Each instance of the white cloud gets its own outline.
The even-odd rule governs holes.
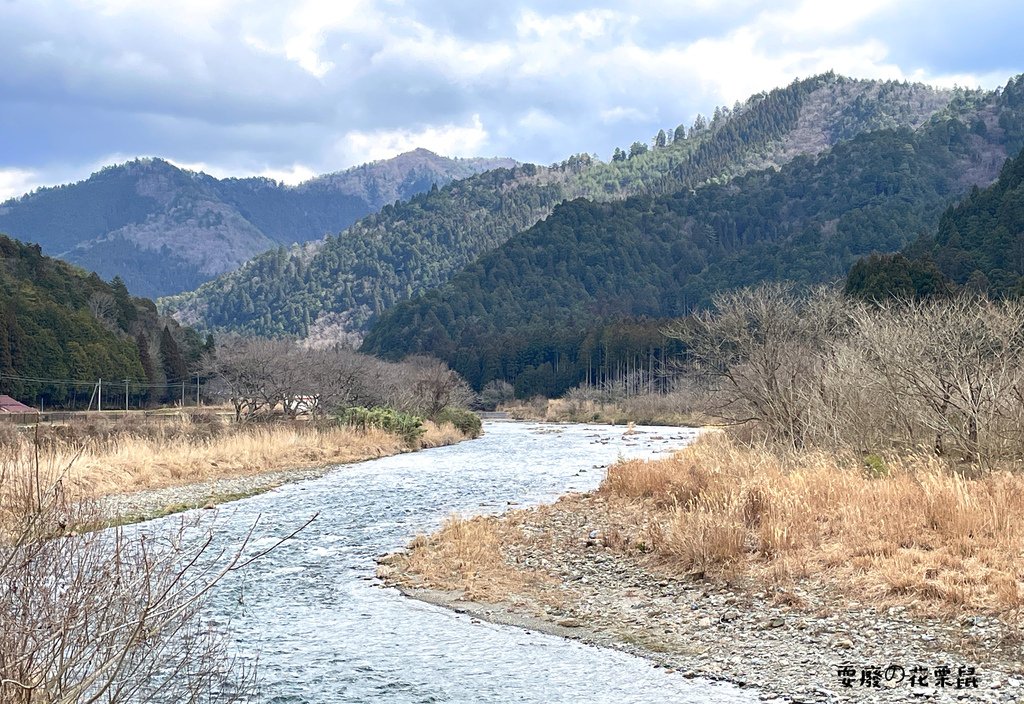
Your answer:
[[[467,157],[480,155],[488,142],[488,134],[478,114],[473,114],[470,124],[464,125],[449,124],[441,126],[430,126],[415,130],[400,129],[396,130],[358,131],[349,132],[336,143],[336,150],[350,165],[392,157],[419,147],[425,148],[443,155]]]
[[[823,35],[832,35],[851,31],[868,20],[892,8],[894,4],[891,0],[858,0],[854,2],[821,2],[821,0],[803,0],[797,7],[765,12],[758,17],[757,25],[766,32],[781,33],[783,37],[791,36],[814,37],[820,41]]]
[[[131,0],[0,0],[0,131],[11,144],[25,145],[0,164],[6,183],[52,183],[57,174],[79,174],[109,155],[155,154],[219,175],[263,174],[293,182],[313,172],[331,171],[421,146],[449,155],[506,155],[547,164],[582,150],[604,154],[713,108],[830,68],[851,76],[995,87],[1011,72],[992,60],[965,66],[920,57],[944,35],[981,44],[923,0],[865,0],[839,5],[818,0],[622,0],[588,8],[577,0],[481,4],[467,0],[181,0],[170,3],[143,3]],[[938,23],[926,40],[898,24],[909,4]],[[1022,69],[1013,44],[997,60]],[[1012,29],[1015,16],[1009,4],[1000,14]],[[55,162],[80,168],[50,168]]]
[[[306,165],[297,163],[284,167],[273,167],[231,166],[217,165],[204,162],[185,162],[177,160],[166,159],[171,163],[180,168],[195,172],[201,172],[217,178],[237,178],[253,176],[265,177],[291,185],[296,185],[317,176],[318,172]],[[119,163],[115,160],[107,163]]]
[[[265,168],[256,175],[269,178],[291,185],[295,185],[309,180],[318,175],[318,172],[308,166],[300,164],[294,164],[286,168]]]
[[[563,123],[551,114],[545,111],[537,109],[531,109],[517,121],[519,129],[517,132],[525,134],[542,133],[548,133],[559,130],[563,127]]]
[[[256,13],[256,19],[247,21],[248,29],[244,37],[245,44],[259,51],[280,56],[294,63],[316,78],[322,79],[338,66],[330,57],[332,53],[328,38],[334,32],[341,30],[348,33],[379,37],[386,35],[386,19],[371,0],[304,0],[297,3],[282,3],[269,12]]]
[[[9,199],[20,196],[32,190],[41,184],[38,172],[26,169],[10,168],[0,168],[0,203]]]
[[[611,108],[600,111],[600,120],[606,124],[613,124],[621,122],[638,122],[645,121],[649,119],[647,115],[636,108],[619,105]]]
[[[631,23],[633,20],[618,12],[601,9],[594,9],[567,15],[542,15],[532,10],[523,11],[516,26],[517,33],[521,38],[548,41],[580,40],[585,41],[598,39],[611,35],[615,27]]]

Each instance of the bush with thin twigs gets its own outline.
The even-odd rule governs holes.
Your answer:
[[[208,594],[226,575],[236,572],[267,551],[253,552],[248,539],[228,553],[214,548],[212,530],[184,521],[166,532],[117,529],[76,534],[76,527],[95,524],[101,516],[91,503],[67,498],[63,480],[69,469],[59,458],[45,451],[30,460],[9,450],[0,454],[0,609],[0,701],[12,704],[103,702],[107,704],[142,701],[162,703],[207,701],[246,702],[256,695],[254,670],[230,656],[228,634],[203,617]]]

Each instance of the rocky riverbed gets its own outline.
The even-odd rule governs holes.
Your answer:
[[[183,485],[105,496],[100,501],[100,508],[106,516],[125,522],[138,521],[193,508],[210,508],[222,503],[259,494],[283,484],[318,478],[338,468],[336,464],[319,467],[279,470],[235,477],[223,478]]]
[[[946,618],[926,618],[903,606],[878,611],[869,605],[836,597],[811,581],[766,590],[731,586],[680,575],[639,552],[623,548],[614,530],[608,531],[610,508],[600,496],[576,493],[547,506],[513,511],[491,520],[501,539],[501,554],[506,566],[547,578],[523,580],[514,591],[490,602],[473,599],[451,582],[441,590],[408,569],[408,556],[400,553],[382,558],[378,576],[411,596],[469,613],[483,620],[519,625],[641,655],[682,676],[718,679],[756,688],[764,700],[795,702],[929,701],[1024,702],[1024,665],[1019,631],[987,615],[950,615]],[[487,571],[473,572],[470,591],[486,594]],[[419,541],[414,549],[431,550],[430,541]]]

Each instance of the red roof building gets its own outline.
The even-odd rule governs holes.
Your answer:
[[[0,413],[11,414],[19,414],[23,415],[32,414],[38,414],[39,410],[26,405],[7,395],[0,395]]]

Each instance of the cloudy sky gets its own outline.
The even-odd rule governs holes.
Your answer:
[[[521,1],[447,0],[0,0],[0,200],[43,185],[82,179],[100,166],[139,156],[157,156],[220,176],[263,174],[291,182],[422,146],[451,156],[498,155],[542,163],[558,161],[573,153],[590,152],[607,159],[615,146],[623,146],[758,92],[830,69],[854,77],[887,78],[994,88],[1024,69],[1024,17],[1017,0],[856,2],[720,0]]]

